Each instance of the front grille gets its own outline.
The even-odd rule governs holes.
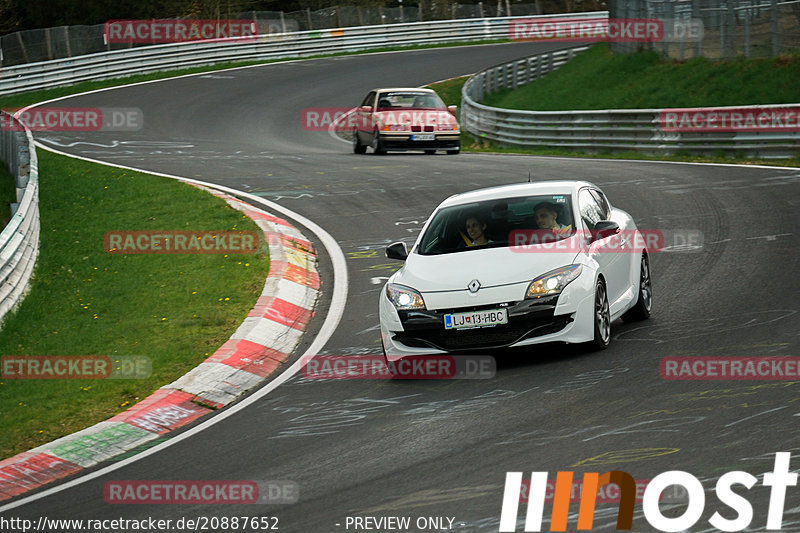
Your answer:
[[[400,332],[393,336],[395,340],[410,347],[427,348],[435,348],[445,350],[453,350],[479,348],[496,348],[508,346],[521,340],[546,335],[560,331],[573,320],[567,316],[560,316],[530,320],[522,320],[514,324],[510,323],[506,325],[492,327],[460,330],[437,330],[429,329]]]

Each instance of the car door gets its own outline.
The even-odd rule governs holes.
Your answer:
[[[376,93],[375,91],[371,91],[364,99],[356,112],[357,114],[357,130],[362,144],[368,145],[372,143],[373,121],[373,116]]]
[[[592,189],[592,193],[607,210],[608,214],[608,219],[618,224],[621,232],[619,244],[619,250],[620,254],[618,268],[622,290],[622,295],[627,300],[638,297],[638,286],[640,274],[640,256],[636,249],[636,242],[635,233],[636,227],[631,217],[626,212],[612,208],[604,194],[600,190]]]
[[[622,257],[624,254],[619,253],[619,235],[613,235],[598,240],[591,246],[589,254],[600,266],[601,271],[605,279],[611,314],[615,314],[615,307],[620,306],[619,300],[629,285],[626,280],[628,272]],[[585,229],[588,233],[593,229],[596,223],[603,220],[609,220],[610,210],[607,202],[601,201],[591,188],[582,188],[578,196],[579,212]]]

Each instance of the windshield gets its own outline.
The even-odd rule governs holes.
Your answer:
[[[534,233],[544,242],[565,239],[575,234],[572,206],[569,195],[537,195],[539,196],[505,198],[454,206],[442,209],[436,213],[421,238],[417,252],[422,255],[434,255],[460,252],[491,247],[507,247],[515,243],[509,241],[509,236],[522,232],[529,234]]]
[[[446,109],[446,106],[436,93],[417,91],[393,91],[381,93],[379,97],[379,109]]]

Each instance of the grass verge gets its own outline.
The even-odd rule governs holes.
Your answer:
[[[0,330],[0,355],[70,355],[147,356],[152,361],[153,375],[143,380],[20,380],[0,378],[0,460],[111,417],[193,368],[219,347],[241,323],[261,292],[270,265],[265,242],[256,254],[200,255],[109,254],[104,251],[103,235],[110,230],[261,230],[248,218],[214,196],[183,183],[146,174],[94,164],[39,150],[41,241],[30,292]]]

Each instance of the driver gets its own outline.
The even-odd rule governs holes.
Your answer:
[[[467,218],[465,222],[466,236],[463,232],[461,235],[468,247],[489,244],[490,241],[486,235],[487,224],[477,216],[472,215]]]

